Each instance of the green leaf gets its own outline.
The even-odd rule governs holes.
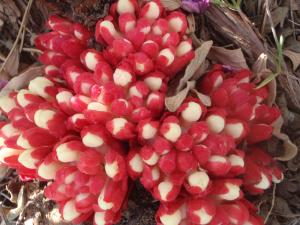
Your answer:
[[[278,73],[273,74],[275,73],[273,73],[271,74],[259,84],[256,88],[257,89],[259,89],[263,87],[273,80],[274,79],[280,74]]]

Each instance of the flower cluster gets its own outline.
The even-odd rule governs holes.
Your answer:
[[[199,83],[199,90],[211,97],[213,106],[206,108],[199,99],[188,97],[174,114],[166,113],[159,121],[151,120],[141,121],[138,126],[139,133],[138,137],[139,145],[133,145],[127,157],[128,173],[133,179],[139,178],[144,187],[152,193],[153,197],[162,203],[157,215],[157,221],[161,224],[179,224],[185,221],[189,224],[217,224],[221,221],[232,221],[224,224],[243,224],[247,222],[251,224],[261,224],[261,220],[252,218],[253,208],[244,204],[245,200],[241,186],[252,194],[258,194],[270,187],[272,182],[279,182],[283,179],[283,175],[271,157],[262,150],[252,146],[246,152],[237,148],[238,144],[246,141],[250,146],[270,138],[273,130],[271,125],[278,117],[280,113],[276,107],[270,107],[262,103],[268,96],[268,88],[256,89],[254,84],[250,82],[252,74],[248,69],[233,73],[224,71],[221,65],[216,65]],[[231,214],[225,212],[236,208],[236,212]]]
[[[128,176],[139,181],[161,204],[156,217],[157,224],[166,225],[193,224],[262,224],[261,219],[255,215],[255,208],[244,198],[243,189],[252,194],[260,194],[274,182],[280,182],[283,177],[273,158],[254,145],[270,138],[273,130],[271,125],[280,115],[279,109],[263,104],[268,96],[268,88],[256,89],[251,80],[251,71],[228,72],[220,65],[216,65],[198,84],[199,91],[211,97],[212,107],[207,107],[197,98],[189,95],[175,113],[167,112],[164,105],[168,81],[186,66],[194,56],[192,41],[186,36],[187,24],[186,16],[180,11],[166,12],[159,1],[149,1],[141,6],[134,0],[119,0],[111,6],[108,16],[96,23],[95,40],[104,47],[102,52],[90,47],[91,32],[82,25],[52,15],[46,23],[51,32],[39,35],[35,40],[36,46],[43,52],[38,59],[45,65],[45,75],[32,80],[26,89],[11,92],[0,98],[0,107],[9,120],[0,124],[0,162],[16,169],[22,180],[38,179],[49,182],[44,195],[58,203],[63,219],[75,224],[93,218],[95,225],[114,224],[119,220],[127,195]],[[248,143],[248,150],[238,149]]]

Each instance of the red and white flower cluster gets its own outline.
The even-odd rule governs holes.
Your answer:
[[[52,31],[38,36],[35,41],[37,47],[43,52],[38,59],[45,65],[45,76],[34,78],[26,89],[12,92],[0,99],[1,110],[7,115],[9,122],[3,122],[0,130],[1,142],[0,161],[16,169],[23,179],[53,180],[45,190],[45,195],[59,204],[63,219],[77,223],[88,219],[94,215],[94,224],[113,224],[120,219],[120,211],[127,193],[127,172],[125,158],[125,147],[118,140],[133,140],[137,135],[136,125],[142,120],[159,118],[164,110],[164,101],[167,82],[172,75],[183,69],[194,56],[191,40],[185,36],[187,25],[186,16],[180,12],[165,12],[159,1],[153,1],[140,6],[134,1],[120,0],[112,5],[109,16],[97,23],[95,35],[96,41],[105,46],[102,52],[87,47],[92,36],[91,32],[83,26],[55,16],[48,18],[47,27]]]
[[[282,173],[270,156],[262,150],[251,145],[271,138],[273,129],[271,125],[278,117],[280,113],[276,107],[270,107],[262,103],[268,96],[268,88],[256,89],[254,84],[250,82],[252,74],[247,69],[236,72],[225,72],[221,65],[216,65],[204,78],[199,85],[199,90],[209,95],[212,100],[212,106],[207,108],[203,105],[199,99],[188,97],[174,114],[166,113],[159,121],[151,120],[140,121],[138,125],[138,144],[133,146],[127,157],[128,173],[133,179],[139,178],[144,187],[152,193],[153,197],[162,203],[157,215],[158,224],[218,224],[223,220],[223,224],[262,224],[261,220],[254,218],[253,210],[244,198],[242,188],[246,189],[252,194],[259,194],[271,186],[272,182],[280,182],[283,178]],[[236,148],[241,142],[249,144],[249,148],[246,152]]]
[[[212,107],[205,107],[198,98],[188,97],[175,113],[166,112],[164,104],[168,81],[186,66],[194,56],[191,39],[186,36],[187,22],[186,16],[179,11],[166,12],[159,1],[149,1],[141,6],[134,0],[119,0],[111,6],[109,15],[96,23],[95,40],[104,47],[102,52],[88,46],[92,33],[83,26],[55,16],[49,18],[47,25],[52,31],[38,36],[35,41],[37,48],[43,51],[39,59],[45,65],[45,75],[32,80],[26,89],[11,92],[0,98],[0,107],[9,120],[0,124],[0,162],[16,169],[23,180],[36,179],[49,181],[44,194],[59,204],[61,214],[65,220],[77,223],[93,218],[95,225],[109,225],[118,222],[127,195],[128,175],[134,179],[138,178],[143,185],[161,204],[156,217],[157,223],[165,225],[201,224],[254,224],[262,224],[261,219],[256,216],[254,207],[244,199],[242,188],[253,194],[260,194],[274,182],[282,181],[282,173],[268,154],[252,145],[272,137],[272,123],[280,114],[277,108],[267,106],[263,102],[268,96],[268,88],[257,89],[251,82],[251,72],[247,70],[236,72],[226,72],[221,65],[216,65],[200,82],[199,91],[211,96]],[[240,144],[250,144],[247,152],[239,149]]]

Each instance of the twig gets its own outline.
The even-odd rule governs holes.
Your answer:
[[[282,73],[282,66],[284,62],[283,53],[283,41],[284,43],[283,36],[282,36],[278,39],[275,29],[269,6],[269,0],[266,0],[265,5],[265,11],[270,23],[273,36],[277,48],[276,67],[276,72],[274,73],[272,73],[257,86],[256,89],[258,89],[266,85]]]
[[[300,26],[300,23],[298,23],[290,19],[288,19],[288,21],[297,26]],[[296,32],[296,29],[295,30]]]
[[[5,215],[2,207],[2,202],[0,205],[0,215],[2,219],[2,220],[4,223],[4,225],[9,225],[9,223]]]
[[[263,14],[263,20],[260,28],[260,32],[263,36],[265,33],[265,27],[267,19],[266,9]]]
[[[290,10],[291,18],[293,22],[292,24],[293,30],[293,35],[296,40],[295,24],[294,21],[294,17],[293,10]],[[291,0],[288,2],[290,2],[290,6],[292,6],[292,4]]]
[[[274,22],[273,22],[269,6],[269,0],[266,0],[265,3],[265,7],[266,13],[269,18],[269,20],[273,36],[275,40],[276,44],[279,43],[275,29]]]
[[[1,52],[0,54],[0,59],[1,61],[5,61],[5,57]]]
[[[272,213],[277,216],[283,217],[286,218],[296,218],[300,217],[300,214],[286,214],[274,213],[276,212]]]
[[[22,32],[24,28],[25,22],[26,24],[27,19],[31,6],[33,2],[33,0],[29,0],[29,1],[25,10],[22,20],[21,25],[19,30],[15,41],[8,55],[2,65],[0,69],[0,73],[2,72],[8,62],[9,57],[10,58],[17,46],[20,38],[22,34]]]
[[[34,48],[25,48],[25,47],[21,50],[25,52],[34,53],[40,54],[43,52],[41,50]]]
[[[275,204],[275,199],[276,187],[276,183],[274,183],[272,195],[272,199],[271,206],[266,217],[264,221],[264,224],[266,224],[271,214]]]
[[[26,25],[24,25],[24,27],[22,29],[22,34],[20,40],[21,38],[21,42],[19,46],[19,53],[23,52],[22,51],[23,46],[25,38],[26,30],[25,29]]]
[[[25,27],[25,30],[31,35],[34,33],[27,27]],[[21,21],[19,20],[18,19],[18,24],[21,25]]]

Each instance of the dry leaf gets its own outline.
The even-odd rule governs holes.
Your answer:
[[[18,48],[15,48],[10,56],[6,59],[6,63],[4,67],[0,73],[0,78],[6,80],[8,80],[9,76],[14,76],[18,73],[19,65],[19,59],[20,55],[19,50]],[[2,69],[2,64],[1,67]]]
[[[188,94],[190,90],[194,88],[196,83],[195,81],[188,81],[187,83],[187,87],[179,92],[175,95],[170,97],[166,97],[165,101],[165,105],[167,109],[171,112],[175,112],[180,106],[185,99]]]
[[[270,106],[273,105],[276,99],[277,91],[277,84],[276,79],[273,79],[267,84],[269,93],[268,97],[266,101],[266,104]],[[256,78],[255,82],[258,83],[259,83],[266,78],[272,74],[272,70],[271,72],[269,69],[265,69],[256,74]]]
[[[196,81],[202,76],[209,71],[208,70],[210,64],[208,60],[205,60],[202,64],[197,72],[192,78],[192,80],[195,80]]]
[[[176,89],[178,93],[185,85],[187,81],[191,79],[193,76],[197,74],[197,70],[198,71],[205,60],[212,46],[213,42],[211,41],[205,41],[200,47],[195,50],[195,55],[194,59],[190,62],[185,71],[185,72],[184,76],[180,79],[179,84]]]
[[[243,53],[241,49],[240,48],[232,50],[227,49],[222,47],[218,47],[214,46],[215,47],[212,47],[210,52],[208,56],[210,59],[216,61],[225,65],[229,65],[236,68],[243,68],[248,69],[248,65],[247,64]]]
[[[271,16],[273,21],[274,27],[275,27],[280,24],[284,21],[287,15],[288,11],[288,7],[276,7],[276,9],[271,12]],[[269,20],[267,20],[266,23],[266,31],[267,33],[271,32],[271,26]]]
[[[291,60],[293,65],[293,69],[294,71],[299,67],[300,63],[300,53],[295,52],[290,50],[284,50],[283,54]]]
[[[261,54],[252,66],[252,70],[254,74],[255,75],[259,73],[263,70],[267,69],[267,63],[268,57],[265,53],[261,53]]]
[[[253,63],[252,70],[255,77],[255,83],[259,83],[267,77],[273,72],[268,69],[267,68],[267,62],[268,58],[266,54],[262,53],[258,58],[254,64]],[[274,79],[268,83],[269,95],[267,100],[267,104],[269,105],[273,105],[275,101],[277,93],[277,86],[276,79]]]
[[[43,70],[44,66],[31,66],[31,67],[22,73],[17,76],[16,76],[9,81],[5,87],[1,90],[0,95],[1,96],[13,90],[18,90],[27,86],[30,81],[36,77],[43,75]]]
[[[17,203],[17,207],[13,209],[10,210],[6,216],[8,220],[8,221],[12,221],[17,218],[24,208],[25,206],[25,201],[24,186],[22,186],[18,195]]]
[[[273,134],[276,137],[280,140],[283,141],[284,153],[282,156],[274,158],[277,160],[282,161],[288,161],[292,159],[297,155],[298,151],[298,149],[296,145],[292,143],[288,136],[288,135],[285,134],[281,132],[281,130],[283,123],[284,122],[282,117],[280,117],[274,122],[273,127],[274,127]]]
[[[5,178],[6,175],[9,170],[10,169],[6,166],[2,164],[0,164],[0,181],[4,178]]]
[[[176,10],[176,9],[180,8],[181,4],[181,1],[179,0],[161,0],[161,2],[165,9],[169,10],[170,11]]]
[[[268,83],[268,90],[269,92],[268,97],[266,101],[266,103],[268,106],[272,106],[275,102],[277,94],[277,84],[276,79],[273,79],[272,81]]]
[[[194,26],[196,26],[195,23],[195,19],[193,14],[189,14],[187,17],[188,24],[188,28],[186,32],[186,34],[190,34],[195,32],[196,27]]]
[[[19,60],[20,54],[19,49],[17,46],[13,51],[9,58],[8,58],[4,69],[10,76],[14,76],[18,74],[19,64]]]
[[[293,34],[292,36],[288,37],[285,41],[284,44],[285,42],[285,49],[286,49],[296,52],[300,53],[300,41],[294,38]]]
[[[192,89],[192,92],[194,92],[200,100],[205,106],[210,107],[211,105],[211,98],[208,96],[199,92],[195,89]]]

